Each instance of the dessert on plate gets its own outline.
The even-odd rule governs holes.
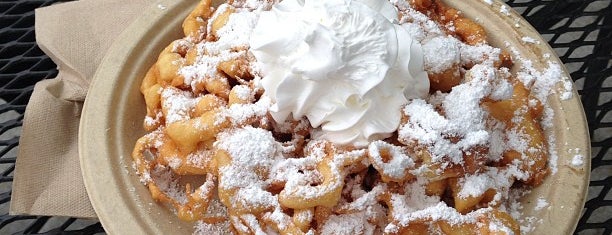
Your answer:
[[[527,234],[535,221],[522,219],[518,199],[532,187],[537,187],[555,168],[554,140],[545,135],[543,127],[550,126],[553,113],[545,98],[558,91],[552,88],[562,78],[560,66],[551,62],[545,71],[537,71],[525,63],[512,72],[513,60],[522,59],[509,48],[501,49],[489,45],[486,32],[478,23],[438,0],[232,0],[214,7],[210,0],[202,0],[183,22],[184,38],[175,40],[163,50],[142,81],[140,90],[144,96],[147,112],[143,127],[149,132],[136,142],[132,155],[135,169],[154,200],[174,210],[180,219],[195,222],[194,234]],[[571,96],[571,84],[561,96]],[[195,175],[199,182],[184,182]]]

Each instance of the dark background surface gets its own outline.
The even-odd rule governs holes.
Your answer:
[[[609,190],[612,186],[612,124],[612,78],[612,0],[551,0],[547,1],[527,0],[505,0],[511,7],[523,15],[542,35],[555,50],[570,72],[580,95],[588,122],[592,149],[592,160],[591,179],[587,200],[575,234],[612,234],[612,194]],[[23,216],[8,216],[14,167],[19,145],[19,137],[23,118],[23,114],[35,83],[40,80],[53,78],[57,73],[56,66],[36,45],[34,27],[34,8],[51,5],[58,0],[0,0],[0,234],[83,234],[104,233],[103,227],[96,221],[59,217]]]

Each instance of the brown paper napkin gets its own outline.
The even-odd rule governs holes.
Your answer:
[[[77,147],[79,122],[82,106],[87,93],[89,83],[105,53],[118,35],[145,9],[156,2],[151,0],[83,0],[75,2],[64,3],[38,9],[35,13],[35,28],[37,44],[57,64],[59,73],[55,79],[41,81],[36,84],[25,113],[11,196],[10,214],[44,215],[95,218],[96,215],[89,201],[82,178]]]

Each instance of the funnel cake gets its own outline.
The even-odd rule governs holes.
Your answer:
[[[413,96],[401,93],[410,86],[419,87],[417,75],[399,90],[402,98],[392,113],[376,113],[377,118],[398,120],[391,131],[369,135],[353,143],[333,140],[335,135],[326,135],[323,125],[329,122],[310,115],[278,110],[280,99],[302,92],[299,87],[293,87],[286,96],[270,94],[263,84],[269,83],[271,59],[254,51],[252,38],[263,13],[318,1],[286,1],[282,4],[266,0],[252,1],[232,0],[213,8],[210,0],[202,0],[183,23],[184,38],[175,40],[163,50],[144,78],[140,88],[145,100],[147,112],[143,127],[150,132],[137,141],[132,154],[135,169],[154,200],[174,210],[180,219],[195,222],[195,233],[208,234],[517,234],[529,232],[530,221],[521,221],[517,202],[524,191],[537,186],[555,169],[548,161],[555,156],[550,139],[545,136],[542,125],[549,125],[552,112],[544,99],[555,91],[551,86],[562,79],[558,65],[550,64],[541,83],[534,78],[541,74],[524,69],[513,74],[510,52],[488,45],[486,31],[478,23],[438,0],[392,0],[373,7],[373,1],[331,1],[339,4],[376,9],[399,31],[406,32],[423,53],[410,55],[410,60],[422,59],[420,66],[428,78],[425,93]],[[198,184],[180,182],[186,176],[198,176],[203,180]],[[342,93],[342,84],[332,88],[321,86],[328,93]],[[371,106],[388,104],[372,98]],[[363,93],[358,99],[365,100],[369,93]]]

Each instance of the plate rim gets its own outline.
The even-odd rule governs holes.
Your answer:
[[[112,103],[113,97],[109,97],[106,91],[113,88],[114,83],[120,80],[119,76],[126,66],[124,62],[131,56],[133,49],[143,41],[130,40],[136,35],[142,40],[147,34],[146,27],[151,28],[160,23],[165,18],[176,18],[173,20],[182,22],[197,2],[190,0],[160,0],[151,4],[127,27],[119,35],[111,45],[100,63],[91,81],[88,93],[84,102],[79,125],[78,140],[78,150],[82,176],[89,199],[103,227],[108,234],[123,234],[126,230],[133,234],[157,234],[151,227],[141,226],[145,223],[135,210],[127,210],[132,206],[127,199],[109,201],[103,197],[119,193],[127,189],[113,188],[105,187],[101,188],[100,185],[114,185],[106,179],[100,179],[98,174],[111,169],[99,169],[100,164],[95,157],[99,153],[92,146],[96,146],[104,148],[109,147],[101,144],[107,142],[102,138],[108,135],[97,135],[95,132],[111,130],[107,123],[97,123],[98,112],[110,113],[110,106],[99,105]],[[117,218],[112,215],[131,215],[131,219],[124,220],[121,224],[117,223]],[[108,77],[108,71],[116,71],[115,76]],[[112,181],[118,181],[116,177],[111,174]],[[182,15],[179,19],[171,16]],[[91,128],[100,126],[104,128]]]

